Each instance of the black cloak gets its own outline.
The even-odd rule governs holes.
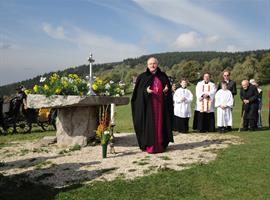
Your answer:
[[[173,124],[173,102],[171,86],[170,82],[166,74],[158,68],[155,74],[152,74],[148,69],[143,73],[138,76],[136,82],[131,101],[132,113],[134,127],[136,134],[139,146],[141,150],[145,150],[147,146],[153,146],[155,141],[155,129],[153,112],[151,99],[152,95],[147,93],[147,87],[152,85],[155,75],[161,81],[163,88],[167,85],[168,87],[168,92],[165,94],[163,94],[163,139],[163,147],[166,148],[169,142],[173,142],[172,128]]]
[[[245,119],[254,119],[254,121],[257,117],[258,111],[258,92],[256,86],[251,85],[250,84],[246,90],[245,90],[242,88],[241,87],[240,93],[240,97],[242,101],[245,100],[249,100],[249,103],[247,104],[242,103],[242,112],[245,111],[244,116]]]

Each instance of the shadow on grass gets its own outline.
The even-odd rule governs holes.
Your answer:
[[[207,147],[214,144],[221,144],[226,141],[231,141],[228,139],[215,139],[213,140],[204,140],[204,141],[188,143],[176,144],[169,145],[168,149],[166,150],[168,151],[183,150],[187,150],[196,148],[201,147]]]
[[[32,199],[47,200],[55,199],[56,195],[60,192],[64,192],[75,189],[82,186],[84,182],[94,180],[99,177],[105,173],[109,173],[118,168],[108,168],[96,170],[92,170],[80,169],[83,167],[90,167],[93,165],[99,164],[101,162],[95,161],[94,162],[82,163],[67,163],[56,165],[47,166],[46,168],[28,170],[19,174],[13,175],[5,176],[0,173],[0,195],[1,199],[6,200],[19,200],[23,199],[32,200]]]
[[[2,166],[0,166],[0,170],[8,170],[14,168],[26,168],[30,167],[35,166],[46,161],[50,159],[54,159],[60,157],[64,157],[62,156],[52,156],[48,157],[36,157],[27,159],[11,161],[9,162],[2,163]]]
[[[251,133],[255,132],[253,133],[257,132],[255,133],[260,132],[269,131],[270,129],[269,127],[262,127],[260,128],[256,128],[255,131],[244,131],[242,127],[240,130],[240,131],[239,130],[239,128],[234,128],[233,127],[232,132],[243,132],[243,133],[247,132]],[[229,131],[228,133],[230,133]]]
[[[61,189],[55,188],[51,186],[40,184],[42,183],[34,183],[28,180],[30,179],[24,174],[7,177],[0,174],[0,195],[1,199],[6,200],[37,200],[35,199],[44,200],[53,200],[59,192],[63,192],[75,189],[80,187],[83,185],[79,184],[74,185]]]
[[[122,134],[117,134],[119,135],[115,135],[115,146],[128,147],[132,146],[136,146],[138,147],[137,139],[135,134],[130,134],[122,136],[120,135]]]

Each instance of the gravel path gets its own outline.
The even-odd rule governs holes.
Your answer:
[[[136,139],[134,134],[125,133],[115,134],[116,139],[115,146],[116,154],[108,154],[108,158],[102,160],[101,145],[89,146],[79,150],[73,149],[74,150],[58,148],[55,144],[47,147],[39,147],[37,141],[31,142],[22,142],[12,143],[8,146],[0,148],[0,172],[4,175],[10,175],[23,174],[29,176],[30,180],[34,182],[40,182],[57,187],[61,187],[76,183],[86,182],[91,182],[95,180],[113,180],[116,178],[133,179],[137,177],[146,175],[157,172],[161,169],[168,168],[176,170],[182,170],[190,167],[191,164],[200,163],[208,163],[216,158],[218,150],[226,148],[232,144],[237,144],[241,143],[240,138],[232,135],[212,134],[178,134],[174,137],[175,141],[173,144],[170,144],[166,152],[159,154],[149,154],[140,151],[137,145]]]

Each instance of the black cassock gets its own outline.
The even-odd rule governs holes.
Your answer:
[[[252,85],[249,85],[247,89],[245,90],[242,88],[241,87],[240,93],[240,97],[242,101],[245,100],[249,100],[249,102],[250,103],[246,104],[243,103],[242,107],[242,111],[244,115],[244,128],[248,128],[249,125],[251,129],[254,129],[255,125],[256,118],[258,117],[258,102],[257,104],[258,98],[258,92],[256,87]]]
[[[163,137],[163,147],[166,148],[169,142],[173,142],[172,128],[173,122],[173,100],[172,96],[171,85],[167,75],[158,68],[155,74],[152,74],[148,69],[143,73],[138,76],[136,82],[131,101],[132,113],[134,127],[136,134],[139,146],[141,150],[145,150],[147,146],[153,146],[155,141],[155,131],[154,114],[152,108],[152,103],[151,101],[152,95],[147,93],[147,87],[152,85],[155,75],[161,81],[163,88],[167,85],[168,87],[168,92],[165,94],[163,94],[163,114],[162,127],[163,133],[162,131]]]

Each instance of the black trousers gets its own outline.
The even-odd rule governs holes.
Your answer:
[[[249,129],[252,130],[256,130],[254,129],[258,126],[256,126],[257,120],[255,119],[244,119],[244,122],[243,127],[245,130]]]
[[[174,130],[182,133],[187,133],[189,130],[189,118],[183,118],[176,116],[174,116]]]
[[[200,112],[198,116],[197,126],[197,130],[200,132],[215,132],[215,119],[214,112],[208,113],[204,112]]]
[[[197,130],[197,124],[199,111],[195,110],[194,113],[193,124],[192,128],[194,129],[192,130]]]

